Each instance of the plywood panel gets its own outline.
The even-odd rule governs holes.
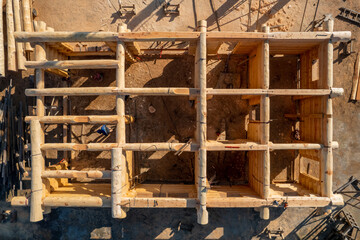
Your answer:
[[[262,87],[262,83],[264,76],[264,66],[263,62],[264,54],[263,48],[264,50],[264,42],[259,43],[256,48],[250,53],[249,68],[249,88],[260,88]]]

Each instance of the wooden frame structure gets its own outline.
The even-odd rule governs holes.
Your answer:
[[[333,156],[331,151],[339,145],[333,141],[332,98],[343,94],[343,89],[333,88],[333,43],[337,41],[348,41],[351,37],[351,32],[333,32],[330,21],[328,32],[304,32],[298,33],[270,32],[268,27],[263,27],[263,32],[206,32],[206,21],[200,21],[198,32],[129,32],[124,25],[119,26],[118,32],[52,32],[46,29],[45,23],[39,22],[36,32],[14,32],[16,42],[35,43],[35,61],[25,61],[26,68],[34,68],[36,73],[36,89],[26,89],[26,95],[36,97],[36,116],[27,117],[31,130],[31,143],[28,147],[32,156],[32,191],[31,198],[15,197],[12,201],[12,205],[19,206],[30,205],[30,220],[35,222],[42,220],[44,211],[52,207],[111,207],[113,218],[125,218],[128,208],[197,208],[198,224],[208,224],[208,208],[255,208],[259,210],[263,219],[269,219],[269,207],[278,207],[285,202],[288,207],[324,207],[343,204],[341,196],[333,195],[332,190]],[[173,96],[187,96],[196,100],[197,124],[194,142],[190,144],[182,143],[125,143],[125,125],[133,119],[125,114],[124,99],[126,95]],[[194,88],[125,88],[125,59],[133,61],[135,56],[144,53],[137,46],[137,42],[150,42],[153,41],[190,41],[190,48],[195,48],[195,73]],[[133,176],[133,151],[180,151],[195,152],[195,185],[151,184],[141,184],[131,189],[130,180]],[[207,141],[207,100],[215,95],[233,95],[249,100],[249,105],[260,105],[260,120],[252,112],[248,126],[248,138],[244,140]],[[206,72],[207,55],[216,53],[223,41],[237,42],[236,46],[232,53],[252,56],[249,61],[249,89],[207,89]],[[116,115],[106,116],[44,116],[44,96],[87,96],[90,95],[116,95]],[[249,151],[249,185],[229,186],[209,186],[206,169],[208,151]],[[116,123],[116,143],[93,143],[87,144],[67,143],[44,143],[43,124],[78,124],[80,123]],[[116,68],[116,87],[86,88],[44,88],[44,69],[103,69]],[[43,152],[52,149],[63,151],[111,151],[111,171],[45,170]],[[298,114],[289,117],[303,120],[299,123],[300,141],[288,143],[274,143],[270,141],[270,96],[291,96],[300,106]],[[298,171],[297,183],[270,183],[270,152],[274,150],[299,150],[299,158],[304,157],[321,162],[320,179]],[[46,50],[48,46],[66,46],[67,42],[106,42],[115,52],[115,59],[71,60],[58,60],[47,61]],[[301,66],[300,72],[301,80],[297,89],[270,89],[270,54],[291,54],[300,56]],[[111,184],[78,183],[69,185],[56,183],[56,187],[51,187],[53,179],[73,178],[84,177],[98,179],[111,179]],[[83,56],[92,55],[83,51]],[[287,190],[295,194],[288,195]]]

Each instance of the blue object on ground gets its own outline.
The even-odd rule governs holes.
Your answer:
[[[109,132],[109,128],[105,125],[102,125],[100,129],[96,131],[98,132],[96,133],[102,134],[106,136],[108,136]]]

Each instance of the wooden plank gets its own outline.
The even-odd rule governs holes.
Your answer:
[[[127,42],[125,45],[127,50],[133,55],[140,55],[142,52],[137,42]]]
[[[222,44],[222,42],[209,42],[207,45],[207,55],[213,55],[218,53],[218,51],[220,48]]]
[[[56,52],[62,53],[66,55],[68,55],[74,52],[74,48],[69,44],[68,43],[56,42],[50,42],[45,44],[47,44],[47,45],[56,50],[58,51]]]
[[[61,77],[69,78],[67,77],[69,77],[69,73],[66,71],[59,69],[45,69],[46,72],[51,73],[52,73]]]
[[[250,97],[249,102],[248,100],[250,106],[260,105],[258,104],[260,104],[261,96],[256,96],[251,98]]]
[[[319,179],[312,176],[308,174],[300,172],[299,177],[300,184],[305,187],[312,191],[313,193],[317,194],[321,193],[318,191],[321,189],[317,187],[321,185]]]
[[[284,117],[287,118],[310,118],[323,119],[321,118],[333,117],[331,116],[320,113],[311,113],[309,114],[305,114],[307,115],[301,114],[284,114]]]
[[[355,68],[352,80],[352,90],[350,99],[359,101],[360,99],[360,82],[359,84],[360,78],[360,53],[358,52],[355,64]]]

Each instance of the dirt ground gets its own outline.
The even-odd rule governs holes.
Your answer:
[[[322,224],[323,216],[314,216],[314,208],[271,209],[270,221],[261,220],[258,213],[251,209],[209,209],[209,225],[201,226],[196,223],[196,209],[131,209],[126,219],[120,221],[111,218],[111,209],[67,208],[55,209],[41,223],[28,223],[29,211],[25,208],[18,208],[18,223],[0,223],[0,239],[188,239],[265,239],[264,230],[282,228],[285,232],[286,239],[314,239],[316,234],[320,240],[325,230],[321,229],[314,233],[309,230]],[[124,5],[135,4],[138,13],[132,17],[122,17],[117,13],[118,3],[114,0],[52,0],[34,0],[33,5],[38,13],[38,20],[43,20],[57,31],[116,31],[117,23],[125,22],[132,31],[193,31],[198,20],[206,19],[208,23],[208,31],[253,31],[265,23],[271,26],[281,25],[279,31],[299,31],[303,16],[302,32],[306,30],[313,19],[317,9],[316,20],[327,14],[338,15],[340,7],[346,7],[360,12],[360,1],[322,0],[317,8],[317,0],[308,0],[307,9],[304,14],[305,0],[278,0],[271,1],[213,0],[218,22],[209,1],[172,0],[173,4],[181,3],[180,16],[167,18],[161,8],[162,0],[147,0],[121,1]],[[127,142],[186,141],[194,135],[196,112],[188,98],[154,97],[141,97],[133,96],[126,100],[126,113],[137,118],[135,123],[127,126]],[[334,100],[334,140],[339,142],[340,146],[334,153],[334,190],[346,182],[350,176],[360,177],[360,151],[356,144],[360,139],[360,105],[348,102],[351,90],[353,69],[356,54],[344,57],[336,44],[334,48],[334,86],[344,88],[346,94]],[[193,87],[193,57],[182,58],[153,60],[143,59],[138,63],[126,66],[126,87]],[[161,158],[151,153],[141,153],[136,156],[138,160],[138,171],[146,171],[146,181],[151,182],[165,181],[193,183],[194,153],[183,153],[180,157],[168,154]],[[215,139],[225,123],[227,139],[246,138],[244,127],[248,107],[246,101],[233,98],[216,97],[208,103],[208,139]],[[215,175],[218,181],[226,183],[247,183],[247,168],[244,154],[228,152],[226,157],[215,152],[208,155],[208,178]],[[283,118],[284,113],[293,113],[294,107],[289,97],[272,97],[271,102],[271,141],[276,142],[290,142],[292,122]],[[270,68],[272,88],[295,88],[296,70],[296,57],[272,58]],[[82,115],[115,113],[115,98],[107,96],[72,98],[72,114]],[[294,157],[293,151],[273,151],[271,155],[271,179],[282,180],[291,180],[291,162]],[[85,170],[88,164],[98,169],[110,169],[110,154],[105,152],[81,152],[71,164],[73,169]],[[115,71],[102,71],[104,77],[101,83],[92,80],[96,70],[86,71],[73,71],[71,85],[84,87],[115,86]],[[75,141],[81,142],[81,134],[87,142],[102,141],[114,143],[115,133],[100,139],[96,131],[100,126],[90,126],[74,128]],[[224,71],[226,59],[210,59],[208,63],[208,87],[216,87],[220,73]],[[23,90],[31,85],[28,78],[21,79],[18,73],[0,83],[2,92],[12,77],[15,87],[15,94],[20,99],[24,99]],[[360,27],[335,17],[335,30],[351,30],[353,38],[360,38]],[[247,82],[243,68],[235,68],[241,59],[232,58],[229,65],[229,71],[240,73],[242,87]],[[58,129],[49,129],[48,139],[55,141],[60,137]],[[47,79],[48,86],[56,87],[59,79]],[[360,224],[360,211],[352,211],[353,215]],[[0,202],[0,209],[9,209],[9,203]],[[360,45],[357,41],[354,46],[356,51],[360,50]],[[156,109],[155,113],[148,112],[150,106]],[[61,157],[54,154],[54,161]],[[311,222],[304,221],[310,216]]]

